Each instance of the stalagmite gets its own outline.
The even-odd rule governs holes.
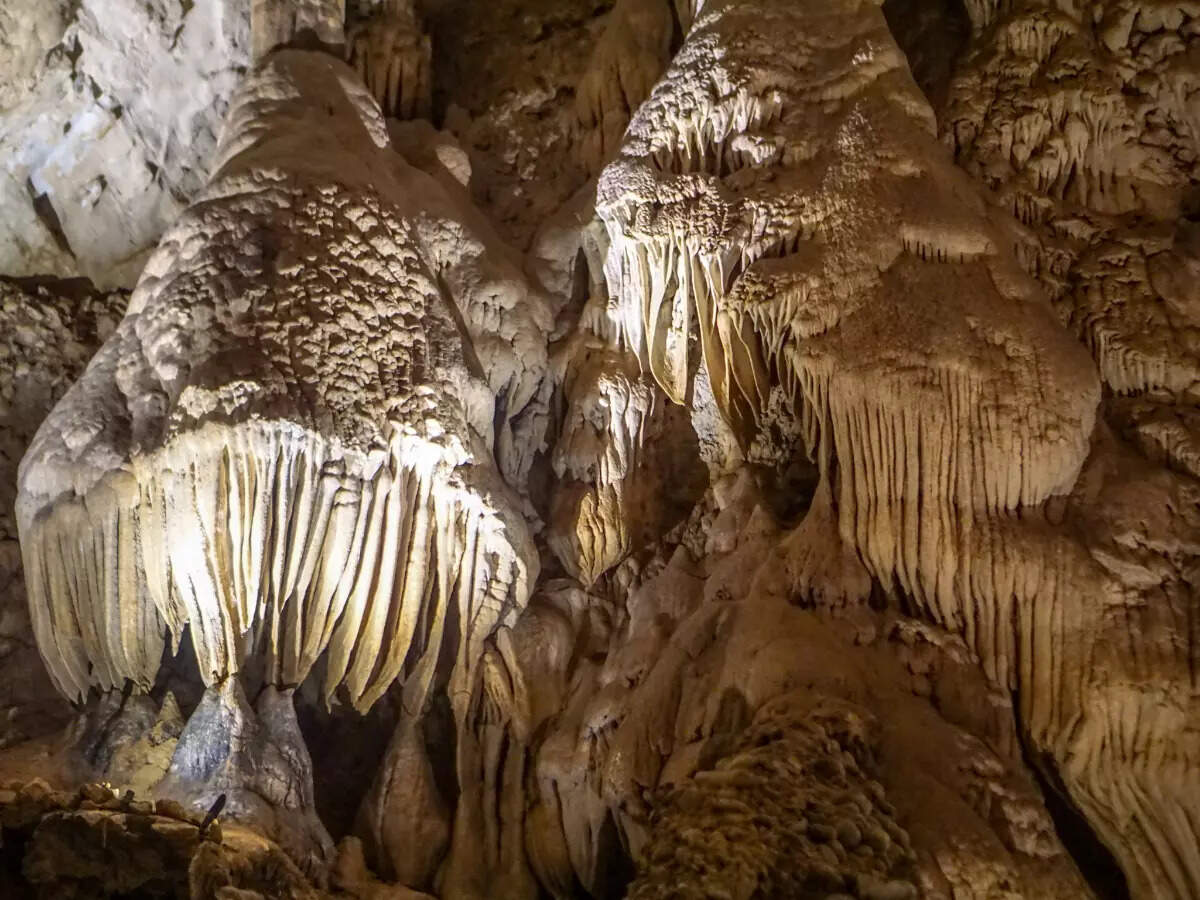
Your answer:
[[[0,218],[0,477],[0,502],[0,631],[0,892],[377,900],[810,896],[827,900],[1008,900],[1200,897],[1200,615],[1200,227],[1200,8],[1191,0],[254,0],[115,0],[12,3],[0,22]],[[97,284],[8,278],[43,272],[97,277]]]
[[[326,830],[313,811],[312,765],[298,728],[291,690],[263,689],[253,708],[236,678],[228,678],[218,687],[209,688],[179,736],[178,745],[163,780],[155,786],[155,793],[194,810],[215,810],[233,820],[252,823],[276,839],[309,876],[320,881],[333,856],[333,848]]]
[[[756,893],[801,896],[808,892],[869,898],[917,897],[917,886],[905,878],[912,863],[909,837],[889,814],[883,789],[871,779],[871,721],[859,710],[828,705],[790,710],[782,702],[763,711],[725,756],[693,775],[691,782],[672,788],[662,802],[661,819],[645,852],[645,872],[631,885],[630,900],[722,894],[739,897]],[[779,782],[787,784],[787,794],[780,795]],[[867,853],[853,854],[862,846],[871,848]],[[696,886],[681,892],[680,885]]]
[[[647,422],[654,410],[654,393],[636,371],[636,361],[602,350],[591,354],[565,387],[571,397],[553,462],[557,478],[589,485],[574,491],[566,490],[557,494],[549,541],[556,554],[583,583],[589,584],[627,555],[632,545],[628,511],[622,508],[644,442]]]
[[[398,676],[428,681],[430,663],[455,626],[467,637],[522,605],[535,569],[524,525],[492,463],[493,401],[488,386],[468,369],[473,342],[489,339],[462,321],[503,315],[495,294],[485,315],[457,308],[413,218],[412,191],[438,192],[432,183],[377,149],[387,145],[381,122],[348,73],[324,57],[280,52],[248,83],[229,117],[218,173],[206,195],[170,233],[145,273],[123,324],[40,431],[23,465],[20,516],[35,626],[51,672],[65,694],[82,698],[90,687],[152,686],[161,653],[163,622],[176,644],[188,626],[204,680],[211,685],[238,671],[247,653],[263,648],[268,680],[281,686],[301,683],[323,653],[326,696],[344,685],[352,703],[365,710]],[[329,144],[329,158],[297,157],[289,140],[313,141],[307,120],[336,113],[319,127]],[[340,264],[315,271],[302,265],[316,253],[330,253]],[[507,426],[532,398],[518,394],[499,420]]]
[[[550,500],[546,542],[570,575],[589,585],[627,556],[633,548],[657,537],[681,520],[702,492],[707,476],[697,456],[694,429],[663,397],[649,373],[640,371],[636,355],[619,344],[619,335],[609,320],[611,301],[601,275],[607,243],[602,225],[588,207],[587,217],[548,226],[538,240],[545,256],[570,255],[571,263],[560,269],[547,260],[543,274],[548,282],[575,285],[586,294],[570,335],[558,345],[552,359],[557,410],[551,463],[556,482]]]

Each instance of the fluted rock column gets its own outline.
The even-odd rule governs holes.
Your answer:
[[[1198,889],[1200,853],[1183,807],[1200,799],[1199,745],[1185,724],[1196,708],[1190,661],[1186,607],[1160,596],[1132,599],[1146,579],[1137,536],[1161,533],[1095,485],[1123,470],[1154,497],[1170,493],[1130,467],[1095,426],[1100,379],[1084,348],[1058,325],[1040,288],[1018,265],[1010,226],[935,141],[933,118],[874,2],[704,2],[677,57],[629,125],[622,149],[600,178],[598,210],[609,230],[610,319],[671,399],[686,404],[694,389],[691,334],[697,335],[708,380],[726,419],[752,454],[774,439],[783,409],[828,483],[839,534],[896,602],[965,637],[993,682],[1018,696],[1020,719],[1033,748],[1059,773],[1076,803],[1122,860],[1140,896],[1190,896]],[[1115,609],[1130,609],[1138,624],[1117,635]],[[1162,765],[1148,770],[1144,754],[1162,754]],[[1186,490],[1165,508],[1186,510]]]
[[[475,212],[392,151],[380,111],[352,68],[320,53],[281,49],[252,72],[231,106],[210,185],[168,233],[149,262],[119,328],[41,427],[22,464],[18,514],[37,644],[58,688],[76,700],[92,690],[151,689],[166,641],[176,648],[187,630],[209,695],[201,706],[228,709],[246,734],[265,733],[239,694],[243,669],[266,682],[265,694],[290,709],[290,691],[318,668],[325,697],[366,710],[398,679],[414,716],[434,689],[468,696],[484,639],[524,605],[538,566],[515,490],[544,420],[545,308]],[[190,727],[176,752],[175,781],[195,780],[192,740],[213,739]]]

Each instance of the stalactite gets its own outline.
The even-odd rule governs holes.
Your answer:
[[[286,46],[297,40],[322,42],[329,47],[336,47],[342,43],[342,26],[345,9],[345,0],[251,0],[251,29],[252,55],[255,60],[261,60],[278,47]]]
[[[148,691],[157,673],[164,623],[176,647],[186,626],[205,682],[214,685],[239,672],[247,655],[262,653],[268,682],[286,687],[302,683],[322,656],[325,697],[344,687],[351,703],[364,711],[398,678],[420,706],[444,643],[457,639],[464,653],[525,602],[536,570],[526,529],[492,459],[491,443],[537,407],[538,355],[493,346],[511,307],[527,328],[536,303],[500,263],[472,263],[463,248],[485,248],[467,222],[449,230],[460,251],[452,265],[442,265],[451,204],[431,179],[378,152],[382,124],[348,71],[320,56],[278,53],[248,84],[231,111],[219,170],[206,196],[178,223],[150,263],[123,324],[39,433],[23,467],[20,515],[35,626],[44,657],[62,691],[76,698],[131,682]],[[313,139],[303,123],[325,95],[340,117],[323,127],[336,151],[287,160],[288,141]],[[495,418],[495,396],[479,365],[482,352],[507,407]],[[363,166],[374,173],[370,191],[355,182]],[[413,193],[423,190],[431,204],[412,213]],[[311,270],[300,263],[325,253],[329,264]],[[518,478],[523,464],[510,454],[506,469]]]
[[[629,896],[1089,897],[1044,801],[1052,789],[1114,853],[1137,899],[1200,895],[1197,576],[1200,551],[1197,420],[1200,233],[1188,220],[1197,169],[1194,64],[1197,15],[1174,3],[965,0],[973,34],[934,119],[876,3],[772,0],[619,0],[614,4],[421,4],[438,38],[438,134],[432,116],[434,46],[412,0],[353,3],[344,43],[342,2],[256,0],[248,14],[255,64],[231,106],[209,180],[149,258],[126,315],[35,437],[19,473],[18,520],[34,636],[56,687],[80,707],[62,740],[0,759],[1,869],[52,892],[78,879],[135,891],[147,874],[110,854],[163,854],[171,888],[201,895],[332,887],[356,897]],[[337,720],[377,769],[314,784],[314,761],[342,765],[323,724]],[[32,759],[56,778],[110,780],[70,801],[48,788],[5,786],[3,773]],[[502,242],[471,196],[519,241],[547,213],[526,260]],[[335,860],[322,805],[337,790],[335,819],[356,829]],[[22,401],[15,377],[0,381],[0,413]],[[100,849],[77,864],[62,849],[99,836]],[[21,323],[0,349],[29,343]],[[544,69],[566,47],[563,71]]]
[[[425,33],[421,17],[412,0],[387,0],[374,16],[351,29],[346,41],[346,59],[358,71],[385,115],[403,120],[430,118],[432,98],[432,50],[430,37]]]
[[[655,407],[654,389],[637,373],[636,360],[610,349],[583,350],[570,364],[572,370],[562,390],[569,399],[553,459],[554,473],[566,485],[578,485],[558,489],[552,510],[548,542],[558,557],[579,580],[588,585],[627,555],[632,546],[633,525],[624,495],[635,489],[632,481]]]
[[[648,95],[668,62],[673,26],[670,0],[619,0],[608,15],[603,34],[592,52],[592,56],[576,91],[575,112],[580,134],[577,153],[586,169],[592,172],[598,171],[619,145],[622,134],[632,114]]]
[[[1072,702],[1080,712],[1074,725],[1030,720],[1036,743],[1050,747],[1071,797],[1119,859],[1134,896],[1192,896],[1200,878],[1193,829],[1182,810],[1195,803],[1197,747],[1184,722],[1195,716],[1191,572],[1196,557],[1189,541],[1181,541],[1194,493],[1190,423],[1196,380],[1194,281],[1196,246],[1181,203],[1197,176],[1191,115],[1179,103],[1192,89],[1177,64],[1196,44],[1185,13],[1176,6],[1140,5],[1117,1],[1096,4],[1082,16],[1040,1],[1015,4],[993,12],[994,30],[983,32],[952,85],[944,132],[960,164],[1016,209],[1025,226],[1020,263],[1052,295],[1059,316],[1091,351],[1111,398],[1105,416],[1150,459],[1150,466],[1099,428],[1069,511],[1089,555],[1050,556],[1070,587],[1057,591],[1061,630],[1078,635],[1091,656],[1077,661],[1044,635],[1023,653],[1033,660],[1050,653],[1063,673],[1031,693],[1028,715],[1037,715],[1040,691],[1057,707]],[[1096,605],[1073,606],[1075,596],[1100,597]],[[1035,539],[1027,552],[1046,554]]]
[[[1177,683],[1176,662],[1135,675],[1128,658],[1095,668],[1103,616],[1077,598],[1121,596],[1130,573],[1096,564],[1104,552],[1055,525],[1038,525],[1042,508],[1061,508],[1090,454],[1099,396],[1096,373],[1021,272],[976,191],[955,172],[929,136],[931,124],[873,10],[836,10],[820,16],[766,2],[702,13],[662,84],[634,118],[618,159],[602,174],[598,194],[612,249],[606,267],[611,293],[620,299],[623,337],[674,401],[688,392],[686,327],[696,318],[708,374],[721,409],[745,443],[754,438],[769,384],[792,386],[793,405],[812,454],[827,441],[822,470],[833,483],[838,530],[876,579],[923,616],[963,634],[991,679],[1021,695],[1021,722],[1035,745],[1055,758],[1072,794],[1113,847],[1128,846],[1126,831],[1104,823],[1132,815],[1142,833],[1128,859],[1156,889],[1185,896],[1195,838],[1173,826],[1176,802],[1142,778],[1135,753],[1122,749],[1103,767],[1079,770],[1078,718],[1095,728],[1090,747],[1118,739],[1120,717],[1145,708],[1147,693],[1119,698],[1122,677],[1160,685]],[[1106,96],[1086,88],[1058,96],[1050,118],[1065,138],[1038,185],[1053,196],[1096,204],[1126,202],[1096,168],[1122,138]],[[1086,321],[1107,380],[1116,388],[1183,387],[1192,383],[1184,357],[1145,341],[1145,356],[1128,351],[1136,333],[1122,328],[1121,348],[1107,349],[1105,331],[1119,309],[1095,302],[1104,323]],[[1008,53],[1039,63],[1074,32],[1070,19],[1050,14],[1004,32]],[[1192,742],[1170,715],[1147,721],[1142,737],[1190,760]],[[726,124],[775,150],[744,170],[723,161],[733,138]],[[1132,808],[1098,790],[1105,778],[1134,785],[1157,799]],[[848,44],[828,49],[803,38],[833,20]],[[1193,797],[1197,770],[1187,761],[1165,776]],[[1004,130],[997,136],[1006,157],[1031,158]],[[1117,516],[1105,499],[1075,514]],[[1018,132],[1024,144],[1047,132],[1031,121]],[[824,140],[801,130],[819,114]],[[1048,205],[1021,214],[1026,223],[1039,223]],[[713,44],[726,50],[719,67],[712,64]],[[972,11],[977,23],[1002,11]]]

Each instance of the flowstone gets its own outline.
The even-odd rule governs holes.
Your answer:
[[[28,261],[60,274],[117,264],[138,283],[129,301],[82,284],[0,281],[0,473],[15,482],[15,527],[0,513],[0,711],[0,881],[37,896],[153,895],[206,898],[810,898],[822,900],[994,900],[1200,896],[1200,695],[1195,680],[1200,511],[1196,322],[1200,320],[1196,87],[1200,10],[1148,0],[970,0],[493,0],[258,0],[244,8],[122,0],[174,35],[151,66],[141,18],[130,24],[129,60],[115,59],[91,1],[0,18],[0,45],[17,49],[0,100],[0,146],[21,146],[9,178],[27,177],[40,224],[66,240],[57,255],[17,216],[0,232],[30,234]],[[141,157],[79,195],[102,213],[87,217],[62,202],[91,158],[62,151],[128,116],[139,147],[225,121],[216,147],[165,145],[149,178],[172,197],[168,208],[121,207]],[[208,34],[213,72],[166,127],[156,118]],[[38,115],[66,72],[105,114]],[[40,140],[63,176],[27,149]]]

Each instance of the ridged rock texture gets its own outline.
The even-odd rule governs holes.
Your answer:
[[[0,190],[0,630],[0,883],[32,896],[579,898],[950,900],[1200,897],[1200,689],[1196,685],[1200,558],[1200,6],[1150,0],[305,0],[119,1],[135,11],[112,26],[94,3],[29,4],[0,11],[0,147],[13,149]]]

